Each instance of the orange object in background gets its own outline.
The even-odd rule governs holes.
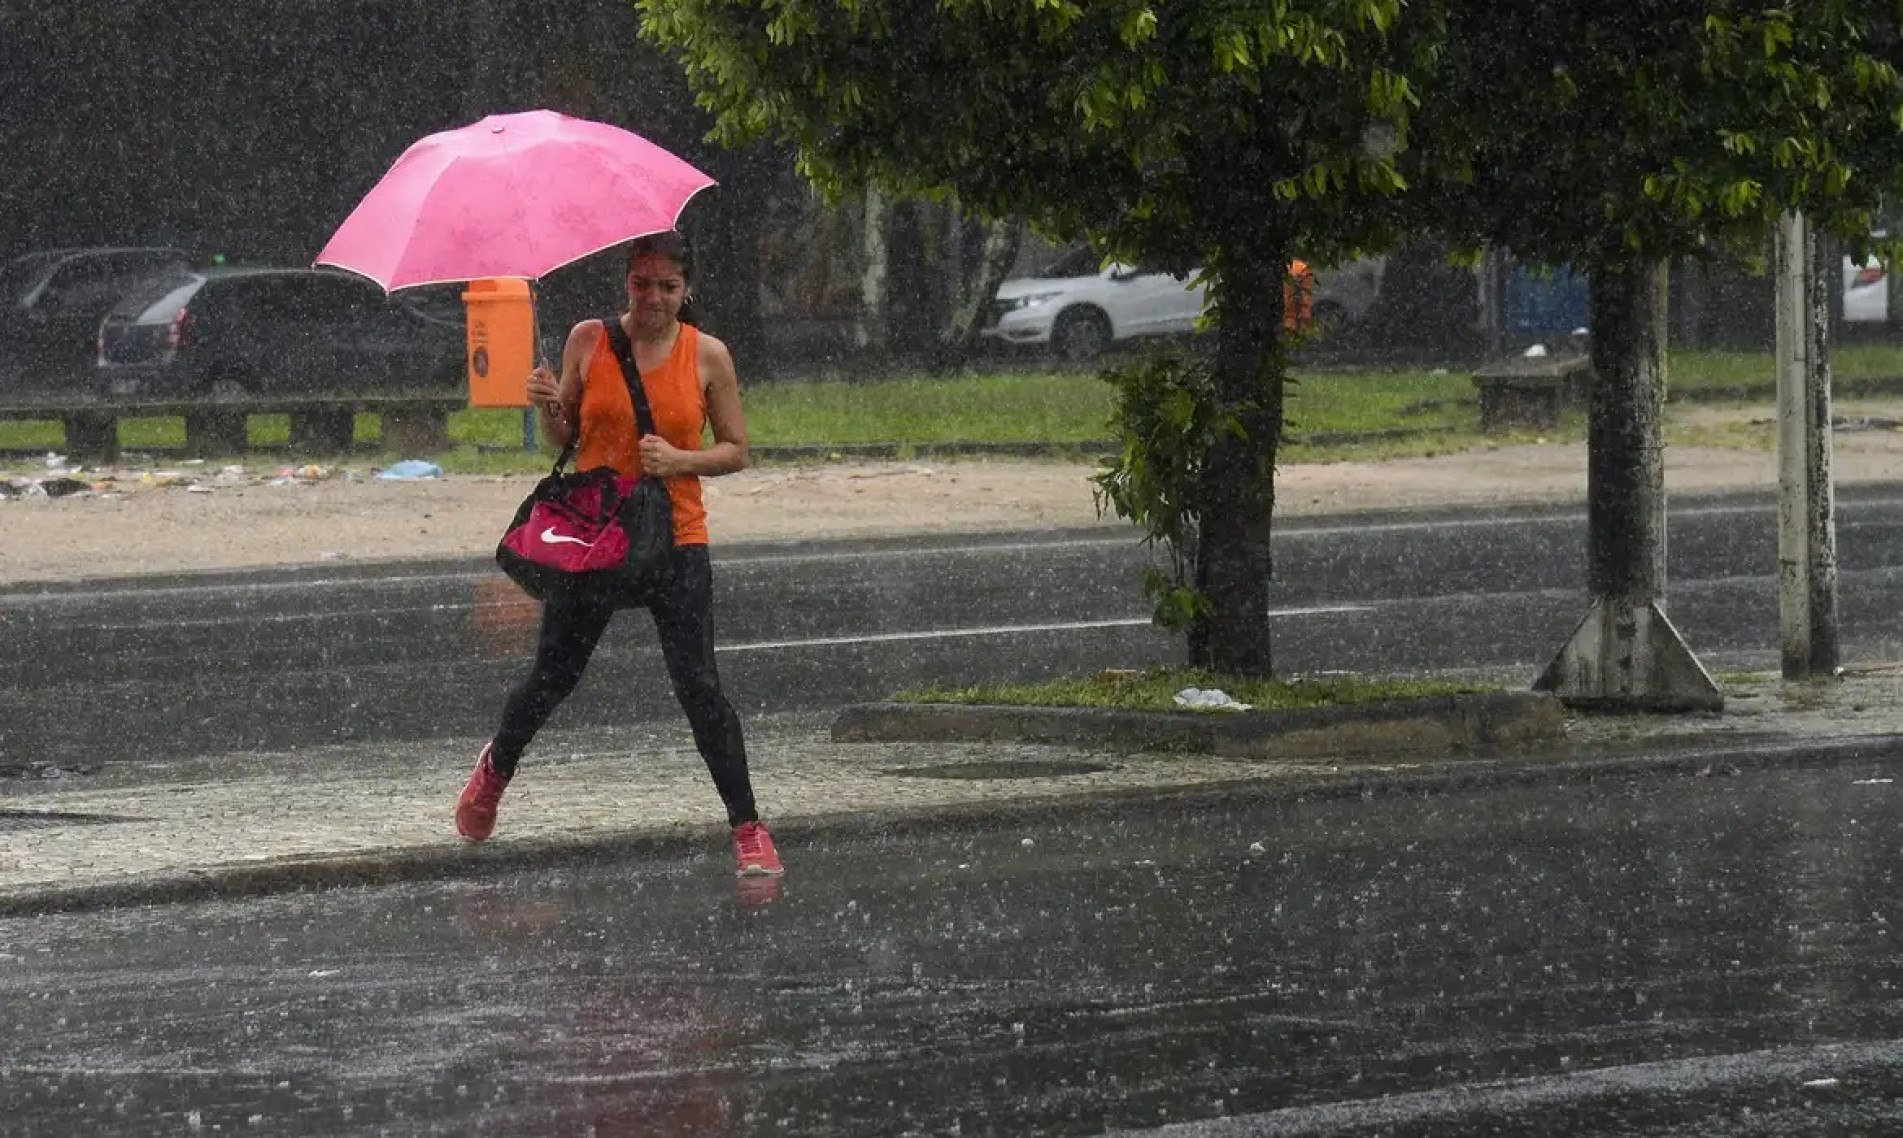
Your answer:
[[[1284,300],[1285,328],[1290,331],[1304,330],[1312,320],[1312,297],[1314,276],[1305,262],[1298,259],[1290,262],[1289,277],[1284,284]],[[1300,296],[1296,296],[1292,281],[1300,281]]]
[[[472,280],[461,295],[466,309],[467,337],[466,363],[470,387],[470,407],[527,408],[526,381],[535,363],[535,319],[533,294],[529,282],[518,278]]]

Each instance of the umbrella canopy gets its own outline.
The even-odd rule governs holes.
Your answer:
[[[633,133],[610,125],[539,110],[485,118],[470,126],[430,135],[411,146],[346,219],[314,262],[366,276],[389,290],[507,276],[534,280],[562,266],[634,238],[672,229],[689,199],[715,182],[676,156]]]

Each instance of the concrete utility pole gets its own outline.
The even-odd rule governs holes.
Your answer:
[[[1783,677],[1792,680],[1833,673],[1840,661],[1835,548],[1830,381],[1827,350],[1831,292],[1819,283],[1833,280],[1808,221],[1801,214],[1789,213],[1779,221],[1776,245],[1777,322],[1776,327],[1779,471],[1778,542],[1779,623]]]
[[[1506,350],[1508,336],[1507,287],[1508,273],[1507,254],[1497,246],[1487,246],[1473,269],[1476,281],[1476,298],[1480,327],[1490,355],[1498,356]]]

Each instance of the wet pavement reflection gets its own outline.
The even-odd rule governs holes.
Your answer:
[[[1898,839],[1903,789],[1891,764],[1875,761],[1790,770],[1463,793],[1285,801],[1247,795],[1097,802],[981,826],[908,825],[856,836],[784,835],[790,875],[777,889],[733,881],[715,833],[706,856],[502,875],[489,879],[0,922],[0,1117],[8,1134],[204,1132],[522,1134],[1079,1134],[1193,1123],[1183,1133],[1836,1133],[1884,1126],[1899,1079]]]

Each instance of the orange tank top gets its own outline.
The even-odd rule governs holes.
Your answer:
[[[641,477],[633,403],[605,328],[584,370],[580,418],[580,441],[573,469],[585,470],[608,465],[624,476]],[[698,330],[683,323],[671,353],[662,365],[641,375],[658,434],[671,445],[682,450],[702,450],[707,406],[698,367]],[[709,542],[700,479],[695,476],[679,476],[668,480],[677,545],[704,545]]]

